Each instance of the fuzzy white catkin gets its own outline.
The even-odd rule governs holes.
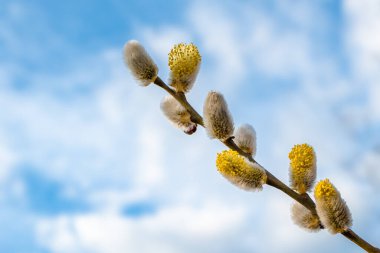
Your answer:
[[[298,226],[311,232],[316,232],[320,230],[320,223],[319,219],[317,215],[313,215],[309,210],[302,205],[298,203],[294,203],[291,209],[291,216],[294,223]]]
[[[244,151],[245,152],[252,155],[254,157],[256,154],[256,132],[252,126],[248,124],[245,124],[241,126],[235,131],[234,138],[235,136],[234,141],[238,147]]]
[[[232,117],[230,113],[226,102],[222,94],[211,90],[208,94],[203,106],[204,124],[208,135],[211,139],[216,138],[221,140],[225,140],[232,136],[234,129],[234,125]]]
[[[124,49],[124,60],[126,64],[135,78],[137,79],[142,86],[147,86],[151,83],[156,79],[158,74],[158,70],[157,66],[141,44],[135,40],[130,40],[125,44]]]
[[[330,233],[335,234],[340,233],[346,231],[352,226],[352,217],[349,209],[346,203],[342,197],[341,197],[340,193],[331,182],[327,179],[319,181],[315,188],[314,194],[316,202],[316,210],[318,214],[323,225],[327,228]]]
[[[329,232],[333,234],[340,233],[346,230],[351,227],[352,223],[352,219],[351,214],[347,205],[343,199],[340,199],[335,201],[318,203],[316,208],[318,215],[319,215],[323,225],[327,228]]]
[[[170,95],[167,95],[161,102],[161,103],[160,107],[164,114],[173,125],[182,130],[187,134],[191,134],[195,132],[197,128],[197,124],[192,122],[190,113],[174,98]]]

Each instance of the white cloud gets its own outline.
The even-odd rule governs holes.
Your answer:
[[[190,26],[200,43],[200,50],[203,56],[203,61],[207,67],[202,73],[206,78],[207,82],[200,82],[211,84],[210,88],[214,88],[232,90],[239,85],[239,81],[245,76],[247,68],[245,64],[243,43],[240,39],[240,31],[239,24],[233,16],[231,16],[227,10],[215,4],[211,4],[202,2],[196,2],[190,9],[188,13],[188,21]]]
[[[154,164],[160,164],[157,160],[160,155],[152,151],[160,151],[159,144],[153,145],[155,138],[159,142],[160,125],[156,124],[157,120],[158,97],[148,93],[139,92],[141,88],[129,77],[123,64],[118,50],[107,50],[97,56],[99,64],[107,69],[108,78],[93,82],[93,87],[87,87],[88,91],[82,95],[77,93],[75,84],[83,81],[82,76],[91,76],[92,70],[85,67],[79,70],[81,74],[77,76],[75,72],[59,79],[58,83],[53,82],[50,88],[45,90],[42,86],[38,86],[30,93],[19,92],[10,88],[2,90],[0,104],[2,108],[12,108],[12,114],[3,114],[1,118],[3,123],[0,129],[1,135],[7,136],[16,142],[17,161],[13,160],[9,149],[2,148],[2,161],[8,165],[12,162],[30,165],[59,180],[84,188],[93,187],[98,184],[119,184],[132,179],[130,175],[137,169],[131,167],[136,164],[133,154],[128,154],[137,146],[145,145],[141,149],[151,152],[151,157],[155,156]],[[158,136],[150,136],[152,143],[148,143],[141,137],[149,137],[139,132],[145,124],[145,133]],[[53,78],[48,76],[34,79],[30,82],[45,83],[48,79],[52,82]],[[67,94],[67,98],[56,99],[55,92],[62,92]],[[143,108],[145,118],[152,116],[149,122],[140,117]],[[86,58],[82,62],[84,66],[88,66]],[[71,86],[59,86],[62,82]],[[145,156],[141,157],[142,161],[146,160]],[[140,145],[138,138],[143,141]],[[18,128],[12,128],[16,124]]]
[[[180,206],[164,208],[152,216],[146,216],[135,219],[120,216],[116,213],[102,213],[73,216],[64,216],[40,221],[37,228],[40,243],[45,247],[55,252],[96,252],[100,253],[141,252],[188,252],[201,251],[207,248],[211,248],[213,243],[220,243],[219,240],[236,232],[239,226],[244,220],[245,213],[243,208],[231,207],[219,204],[208,204],[198,208],[186,206]],[[228,247],[228,241],[224,241],[223,245]]]
[[[361,87],[366,93],[368,100],[368,107],[362,110],[368,110],[372,120],[379,122],[380,118],[380,95],[380,89],[378,84],[380,81],[380,34],[377,29],[380,25],[380,2],[375,0],[365,0],[361,1],[355,0],[346,0],[344,3],[344,9],[348,24],[346,40],[347,44],[347,52],[350,57],[354,76],[361,83]]]
[[[348,21],[349,26],[348,29],[348,37],[347,37],[349,46],[348,51],[353,54],[354,57],[353,62],[355,67],[362,73],[367,75],[369,74],[376,75],[377,79],[380,76],[375,72],[379,73],[380,53],[380,35],[378,32],[378,28],[380,25],[380,3],[375,0],[365,0],[361,1],[355,0],[346,0],[344,3],[344,8]]]
[[[367,180],[373,183],[375,187],[379,187],[380,185],[380,171],[379,167],[380,163],[380,153],[377,151],[373,151],[371,152],[365,153],[362,158],[358,161],[357,166],[358,166],[357,170],[359,174]]]
[[[136,177],[135,180],[136,184],[141,184],[145,186],[149,185],[151,187],[156,184],[160,184],[164,176],[163,165],[162,161],[163,153],[165,149],[164,145],[164,141],[160,134],[161,133],[160,129],[157,129],[158,125],[154,121],[150,120],[146,120],[145,122],[140,122],[141,126],[141,129],[139,129],[138,138],[138,142],[139,148],[137,149],[139,156],[138,161],[138,165],[135,172]]]

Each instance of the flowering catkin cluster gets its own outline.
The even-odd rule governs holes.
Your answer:
[[[184,93],[189,91],[193,86],[200,68],[201,56],[195,44],[188,44],[181,43],[174,46],[169,53],[170,85],[173,89],[165,85],[158,76],[158,68],[146,51],[137,41],[131,40],[124,45],[124,60],[134,77],[139,81],[142,86],[147,86],[153,82],[160,86],[173,95],[164,98],[161,103],[161,109],[166,117],[176,126],[188,134],[194,133],[198,125],[192,121],[192,107],[188,104]],[[244,124],[234,131],[234,123],[226,102],[222,94],[211,90],[207,96],[203,106],[204,126],[210,138],[216,138],[224,142],[233,140],[237,146],[245,153],[243,157],[235,150],[227,150],[217,154],[216,163],[217,170],[229,181],[240,188],[248,191],[261,190],[266,182],[276,187],[281,185],[271,178],[267,177],[272,175],[268,172],[252,159],[248,160],[245,156],[250,154],[253,158],[256,154],[256,132],[250,124]],[[324,226],[333,234],[345,232],[352,226],[351,214],[345,202],[341,197],[339,192],[329,180],[325,179],[321,181],[315,186],[314,195],[316,203],[316,214],[297,202],[291,207],[292,220],[299,226],[310,231],[317,231]],[[288,156],[290,160],[289,172],[291,188],[298,192],[305,201],[310,199],[306,193],[313,187],[316,177],[316,156],[313,148],[307,144],[294,145]],[[202,118],[196,113],[197,122],[202,122]],[[225,143],[230,147],[230,142]],[[307,205],[310,209],[313,205]]]
[[[232,136],[234,131],[234,125],[232,117],[230,113],[226,102],[222,94],[211,90],[208,94],[206,99],[204,103],[203,111],[204,119],[204,124],[209,137],[212,138],[216,138],[221,140],[225,140]]]
[[[245,158],[240,155],[236,151],[232,150],[227,150],[217,154],[216,165],[219,172],[227,179],[232,183],[242,189],[250,191],[261,190],[264,183],[266,183],[267,178],[265,170],[261,166],[256,163],[252,163]]]
[[[299,202],[293,204],[291,211],[292,219],[295,224],[310,231],[316,231],[326,227],[332,234],[341,233],[369,252],[380,252],[380,250],[369,245],[363,240],[359,239],[349,229],[352,225],[351,213],[339,192],[328,179],[320,181],[315,187],[314,194],[316,207],[314,211],[314,204],[307,193],[312,187],[316,178],[316,156],[312,147],[307,144],[295,145],[289,153],[290,164],[289,169],[290,185],[298,194],[292,191],[257,163],[253,158],[256,154],[256,131],[250,124],[244,124],[234,131],[234,123],[223,95],[214,91],[209,92],[203,106],[203,119],[192,107],[187,101],[184,93],[189,91],[193,86],[200,68],[201,58],[197,47],[192,43],[187,45],[183,43],[175,45],[169,53],[170,83],[171,88],[164,83],[158,76],[158,68],[146,51],[137,41],[131,40],[124,45],[124,60],[134,77],[139,81],[142,86],[147,86],[152,82],[164,89],[171,95],[164,98],[161,103],[161,109],[167,118],[176,126],[188,134],[194,133],[197,128],[197,123],[204,126],[210,138],[217,138],[229,147],[239,151],[227,150],[217,154],[216,163],[217,170],[230,182],[240,188],[249,191],[261,190],[266,183],[281,190]]]
[[[169,62],[168,64],[171,71],[170,76],[169,84],[174,87],[176,91],[181,92],[185,92],[189,91],[192,87],[196,79],[200,66],[201,60],[201,56],[196,46],[191,43],[187,45],[183,43],[179,43],[172,48],[169,54]]]
[[[352,226],[352,219],[351,214],[348,207],[345,202],[341,197],[339,192],[331,182],[327,179],[319,181],[315,187],[314,194],[316,202],[316,209],[322,223],[329,231],[330,233],[334,234],[344,232]]]
[[[294,203],[291,209],[291,216],[294,223],[300,227],[307,230],[311,232],[315,232],[319,231],[321,227],[319,218],[318,216],[313,214],[306,208],[302,205],[296,202],[297,203]]]
[[[176,99],[169,95],[164,98],[161,103],[161,109],[166,117],[177,127],[181,129],[186,133],[188,134],[192,134],[196,131],[197,127],[197,124],[192,122],[190,113],[179,103]]]
[[[290,175],[290,185],[293,189],[302,194],[310,191],[314,184],[316,177],[316,157],[315,153],[313,149],[310,145],[306,144],[300,144],[294,146],[290,152],[288,156],[290,160],[289,177]]]
[[[138,41],[134,40],[130,40],[125,44],[124,49],[124,60],[126,64],[129,68],[134,77],[137,79],[142,86],[147,86],[151,83],[154,82],[157,77],[158,73],[158,69],[156,65],[152,59],[148,54],[144,48]]]

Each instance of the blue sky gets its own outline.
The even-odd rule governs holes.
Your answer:
[[[202,66],[196,84],[188,98],[200,112],[208,90],[217,90],[225,94],[236,125],[250,123],[255,127],[258,137],[257,160],[280,179],[287,183],[288,163],[287,154],[294,144],[306,142],[314,146],[318,159],[318,179],[329,177],[338,188],[353,212],[355,232],[380,246],[380,206],[377,200],[380,183],[380,73],[380,3],[376,0],[312,1],[28,1],[3,0],[0,9],[0,109],[0,211],[0,252],[33,253],[208,252],[358,252],[358,248],[341,236],[333,236],[324,231],[311,235],[292,224],[289,211],[292,201],[268,186],[261,193],[247,193],[235,188],[220,176],[215,169],[215,155],[225,148],[215,140],[209,140],[202,128],[190,138],[167,122],[158,108],[165,92],[152,85],[145,88],[139,87],[123,64],[122,49],[125,42],[131,39],[139,40],[156,61],[163,79],[167,79],[167,54],[174,43],[193,42],[198,46],[202,56]]]

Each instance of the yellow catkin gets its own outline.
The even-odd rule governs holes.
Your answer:
[[[241,188],[245,190],[261,190],[263,184],[267,181],[267,177],[264,169],[257,164],[250,162],[243,157],[237,152],[232,150],[227,150],[217,154],[216,165],[219,172],[227,179],[232,183]]]
[[[174,87],[178,91],[182,92],[186,92],[190,90],[194,83],[200,66],[201,60],[201,56],[199,52],[197,47],[192,43],[188,44],[180,43],[173,47],[169,53],[169,57],[168,64],[171,71],[170,85]]]
[[[315,153],[313,149],[310,145],[306,144],[298,144],[293,147],[288,156],[290,160],[290,171],[289,169],[290,183],[292,188],[302,194],[310,191],[315,181],[316,177],[316,158]]]
[[[344,232],[352,226],[352,219],[350,211],[345,201],[341,197],[339,191],[335,187],[328,179],[324,179],[319,182],[315,187],[314,194],[316,202],[316,209],[322,223],[329,231],[330,233],[334,234]]]

